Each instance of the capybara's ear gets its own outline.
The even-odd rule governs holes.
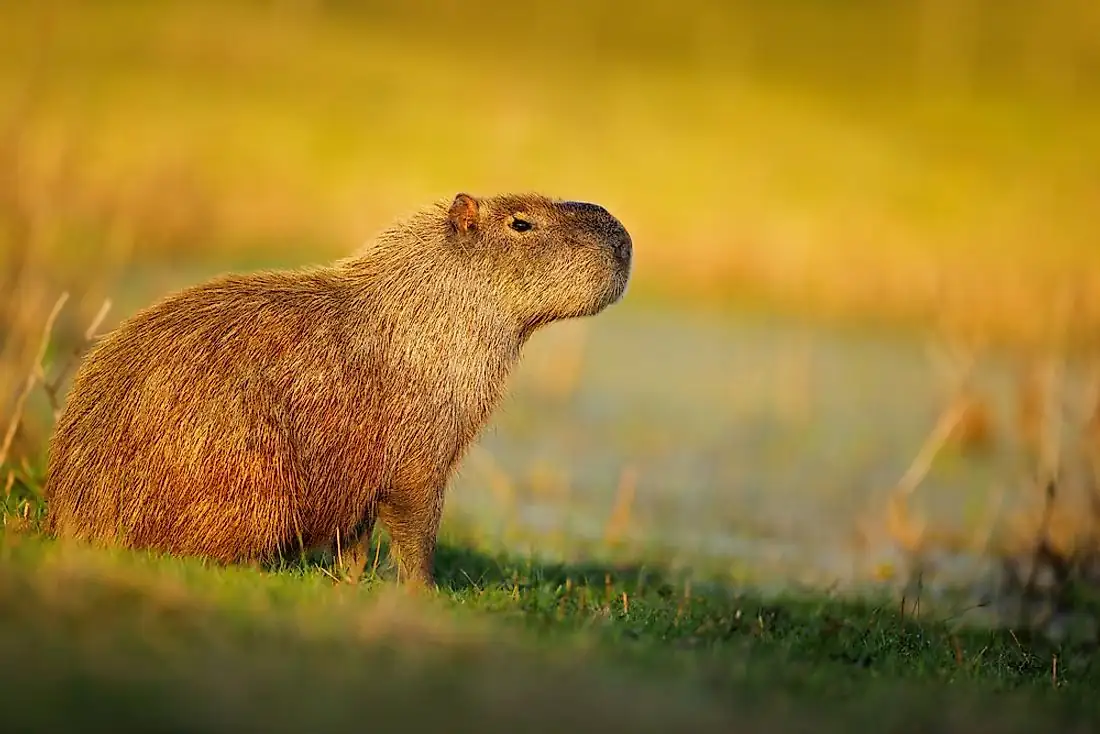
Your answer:
[[[458,193],[452,203],[448,213],[448,219],[457,232],[464,233],[476,229],[479,211],[479,205],[475,198],[465,193]]]

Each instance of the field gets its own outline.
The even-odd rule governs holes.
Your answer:
[[[1093,205],[1100,188],[1100,12],[1085,0],[838,2],[819,0],[680,4],[444,2],[50,2],[0,8],[0,459],[5,516],[0,538],[0,709],[5,730],[50,731],[95,723],[136,731],[322,730],[377,725],[544,731],[629,729],[970,731],[1085,730],[1099,713],[1100,507],[1100,259]],[[410,598],[388,581],[384,533],[369,578],[350,584],[328,558],[287,559],[279,568],[217,568],[197,560],[69,547],[38,532],[47,440],[74,364],[90,337],[165,294],[219,272],[320,262],[346,254],[393,218],[434,197],[531,189],[603,203],[631,229],[637,258],[627,298],[596,318],[553,325],[530,342],[505,402],[452,481],[435,595]]]
[[[466,538],[451,536],[440,556],[441,595],[419,604],[380,582],[338,584],[322,569],[305,565],[263,575],[247,570],[216,570],[188,562],[95,556],[6,534],[4,540],[3,598],[8,632],[1,637],[5,728],[23,731],[53,731],[79,723],[140,731],[234,731],[243,726],[276,732],[354,726],[445,726],[454,730],[601,731],[614,728],[658,732],[682,726],[701,731],[847,731],[860,724],[887,731],[945,730],[1031,731],[1053,725],[1064,731],[1086,731],[1094,714],[1095,666],[1084,652],[1002,632],[959,628],[947,622],[905,620],[893,604],[799,596],[764,599],[749,592],[693,589],[657,572],[596,564],[546,564],[515,556],[483,554]]]

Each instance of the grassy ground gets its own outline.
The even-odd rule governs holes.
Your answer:
[[[773,599],[721,587],[693,588],[653,567],[545,564],[488,551],[452,535],[438,557],[441,590],[430,599],[411,599],[383,580],[338,584],[324,564],[303,563],[272,570],[206,567],[194,561],[105,553],[58,545],[8,528],[0,540],[0,678],[0,716],[6,730],[45,731],[100,725],[123,731],[234,731],[245,725],[263,731],[337,730],[351,726],[447,726],[449,730],[600,731],[666,731],[680,727],[701,731],[846,731],[871,725],[877,731],[1035,731],[1085,731],[1098,712],[1094,693],[1100,674],[1092,649],[1049,645],[1001,631],[958,628],[948,620],[904,618],[895,603],[814,597]]]

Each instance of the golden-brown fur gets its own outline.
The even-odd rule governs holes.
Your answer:
[[[224,562],[269,559],[286,550],[330,545],[338,538],[365,541],[379,519],[389,530],[402,574],[417,583],[433,584],[432,562],[447,480],[463,453],[488,418],[526,339],[536,328],[559,319],[593,315],[622,297],[630,273],[631,241],[622,224],[600,207],[530,195],[507,195],[478,199],[461,193],[452,201],[438,201],[385,231],[359,253],[330,265],[305,270],[224,276],[173,295],[132,317],[93,347],[81,365],[51,443],[46,493],[50,531],[95,542],[205,556]]]

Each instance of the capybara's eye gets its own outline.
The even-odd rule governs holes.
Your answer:
[[[513,217],[509,227],[518,232],[525,232],[530,230],[533,226],[531,223],[518,217]]]

